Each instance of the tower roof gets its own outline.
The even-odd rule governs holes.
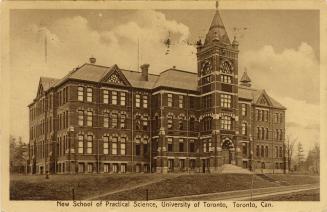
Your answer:
[[[240,82],[244,83],[248,83],[252,81],[251,80],[248,75],[246,70],[245,70],[241,78]]]
[[[217,9],[212,21],[208,32],[206,36],[205,43],[205,45],[212,43],[214,41],[218,41],[222,42],[226,44],[230,44],[230,40],[229,39],[223,23],[219,12],[218,9]]]

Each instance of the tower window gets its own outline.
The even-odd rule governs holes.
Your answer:
[[[230,130],[231,128],[231,117],[229,116],[223,116],[221,120],[221,128],[226,130]]]
[[[232,74],[231,65],[227,62],[225,62],[221,64],[220,68],[220,72],[228,74]]]
[[[229,84],[233,83],[232,82],[232,77],[227,75],[220,75],[221,79],[221,82]]]
[[[221,94],[221,107],[227,108],[231,108],[231,102],[232,98],[231,95]]]

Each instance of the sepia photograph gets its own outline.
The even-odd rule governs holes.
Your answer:
[[[8,145],[9,201],[56,201],[57,208],[66,204],[86,207],[93,206],[95,201],[105,201],[108,207],[139,207],[147,200],[149,208],[189,207],[193,201],[203,201],[201,207],[231,208],[244,207],[273,207],[274,202],[321,202],[320,181],[321,82],[320,71],[321,46],[320,9],[227,9],[222,6],[224,1],[208,1],[205,8],[187,8],[188,1],[180,8],[154,7],[102,8],[26,8],[10,9],[8,13],[9,55],[9,132]],[[224,201],[238,201],[230,205]]]

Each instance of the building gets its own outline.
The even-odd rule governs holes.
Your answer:
[[[265,92],[251,87],[251,79],[245,71],[239,81],[238,62],[238,43],[235,38],[231,43],[217,9],[204,42],[197,42],[197,56],[198,72],[194,73],[173,68],[164,71],[157,75],[149,73],[149,64],[141,65],[141,72],[122,69],[116,65],[109,67],[97,65],[95,58],[90,58],[90,62],[73,70],[62,79],[40,78],[37,96],[29,106],[30,118],[29,169],[30,173],[100,173],[155,172],[163,173],[185,171],[219,173],[223,164],[234,164],[258,172],[269,172],[280,173],[287,170],[284,148],[285,126],[285,108]]]

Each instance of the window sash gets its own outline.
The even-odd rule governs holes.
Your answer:
[[[92,126],[93,124],[93,112],[92,111],[88,111],[87,114],[87,126]]]
[[[84,101],[84,87],[78,87],[78,101]]]
[[[83,126],[84,124],[84,111],[80,110],[78,112],[78,124],[79,126]]]
[[[117,92],[116,91],[112,91],[111,95],[112,93],[111,98],[111,102],[113,105],[117,105]]]
[[[91,88],[87,88],[87,102],[92,102],[93,100],[93,89]]]
[[[126,104],[126,93],[125,92],[121,92],[120,95],[120,104],[121,106],[125,106]]]
[[[139,108],[140,106],[140,96],[141,95],[137,94],[135,96],[135,107]]]
[[[109,102],[109,91],[108,90],[104,90],[103,93],[103,103],[108,104]]]

